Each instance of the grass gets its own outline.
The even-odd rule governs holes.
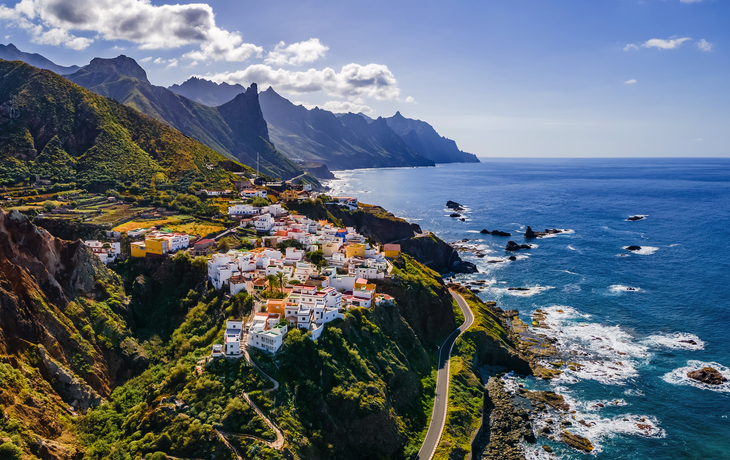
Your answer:
[[[203,236],[222,231],[226,228],[223,225],[199,220],[187,215],[177,215],[154,220],[140,219],[134,219],[116,227],[112,230],[120,232],[127,232],[139,228],[150,228],[158,225],[162,225],[175,232],[187,233],[192,235]]]
[[[114,223],[118,221],[136,214],[146,209],[142,208],[138,208],[132,209],[130,205],[125,204],[103,209],[103,214],[94,218],[92,222],[96,224]]]

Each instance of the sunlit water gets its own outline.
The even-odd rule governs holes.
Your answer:
[[[480,274],[459,277],[463,280],[489,279],[491,286],[480,294],[486,300],[496,300],[503,309],[517,309],[529,325],[533,310],[543,308],[560,347],[580,352],[574,359],[584,366],[552,382],[521,380],[527,387],[547,389],[563,394],[591,427],[573,426],[570,431],[589,437],[596,447],[594,454],[583,454],[541,437],[536,445],[550,444],[559,458],[730,458],[730,384],[712,388],[688,380],[686,370],[710,364],[730,378],[730,313],[728,232],[730,228],[730,161],[721,159],[639,159],[571,160],[485,160],[480,164],[443,165],[433,168],[361,170],[336,172],[340,180],[330,182],[336,195],[352,195],[367,203],[378,204],[450,242],[470,238],[487,257],[462,256],[478,265]],[[534,241],[538,247],[520,253],[517,261],[489,265],[488,261],[509,256],[503,251],[508,240],[524,243],[523,233],[528,224],[535,230],[563,228],[574,232]],[[454,200],[467,207],[466,222],[448,217],[445,201]],[[482,228],[513,233],[510,238],[478,234]],[[643,221],[625,221],[630,215],[647,215]],[[633,253],[623,248],[634,244],[644,249]],[[532,288],[528,291],[508,291],[509,287]],[[540,447],[533,455],[545,456]],[[651,426],[641,430],[636,424]]]

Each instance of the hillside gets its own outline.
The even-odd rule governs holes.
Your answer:
[[[162,87],[152,85],[148,80],[145,71],[132,59],[123,55],[113,59],[94,58],[88,66],[66,77],[70,80],[102,96],[111,98],[171,126],[222,154],[252,167],[256,167],[258,153],[260,157],[260,170],[273,177],[291,178],[302,173],[301,168],[281,154],[270,141],[268,130],[259,105],[259,98],[255,84],[225,104],[218,107],[210,107],[188,99]]]
[[[433,162],[420,156],[407,146],[405,142],[388,127],[384,119],[379,119],[369,123],[363,118],[354,114],[349,114],[339,117],[331,112],[317,108],[309,110],[302,106],[295,105],[278,94],[271,87],[260,94],[261,109],[268,124],[272,140],[282,152],[290,158],[300,161],[312,161],[326,164],[331,170],[342,169],[404,166],[432,166]]]
[[[217,165],[227,159],[208,147],[159,122],[115,101],[95,94],[47,70],[38,69],[19,61],[0,61],[0,183],[12,183],[28,179],[37,174],[52,177],[57,180],[77,182],[85,186],[109,187],[119,182],[149,182],[154,178],[157,182],[175,181],[180,185],[189,185],[194,181],[229,187],[234,176]]]
[[[422,156],[438,163],[475,162],[479,162],[478,158],[473,154],[464,152],[458,149],[456,142],[439,135],[431,125],[423,121],[406,118],[401,115],[399,111],[394,116],[386,119],[388,126],[401,137],[410,148],[417,152]]]
[[[171,91],[194,101],[209,106],[214,107],[222,105],[234,99],[237,95],[246,91],[246,88],[239,84],[231,85],[225,82],[219,84],[208,80],[195,77],[192,77],[180,85],[175,84],[167,88]]]
[[[113,388],[147,368],[148,357],[131,334],[128,322],[127,300],[119,277],[104,266],[94,254],[79,241],[73,242],[60,240],[31,224],[28,219],[17,212],[7,213],[0,210],[0,412],[0,438],[10,438],[15,445],[42,458],[72,458],[78,445],[71,434],[71,416],[97,406],[112,394]]]
[[[64,66],[58,65],[41,55],[36,53],[27,53],[21,51],[11,43],[7,45],[0,44],[0,59],[4,60],[13,61],[19,60],[38,68],[50,70],[60,75],[65,75],[73,73],[81,69],[81,67],[75,65],[71,66]]]

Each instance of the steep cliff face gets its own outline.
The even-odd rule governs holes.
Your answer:
[[[22,429],[40,437],[37,443],[30,446],[32,452],[45,458],[67,457],[73,453],[67,438],[63,441],[53,441],[67,431],[66,424],[59,416],[61,409],[83,411],[99,404],[103,397],[108,397],[115,386],[147,366],[147,356],[131,336],[124,320],[126,312],[125,301],[118,277],[104,266],[94,254],[79,241],[64,241],[51,236],[46,230],[36,227],[24,216],[17,212],[7,213],[0,210],[0,359],[1,398],[6,410],[5,419],[17,419],[22,422]]]
[[[406,255],[394,260],[394,272],[396,276],[392,279],[376,280],[377,292],[390,295],[397,299],[397,305],[400,313],[420,338],[426,343],[433,344],[453,331],[457,327],[452,306],[452,298],[440,276],[434,271]]]
[[[55,364],[45,366],[50,376],[52,366],[76,374],[102,396],[109,395],[116,383],[125,380],[146,365],[147,358],[137,343],[131,337],[124,318],[127,314],[124,295],[118,276],[106,268],[92,252],[78,240],[74,242],[57,239],[44,230],[35,226],[21,213],[0,211],[0,331],[0,354],[17,354],[33,346],[43,346]],[[40,360],[50,362],[39,355]]]

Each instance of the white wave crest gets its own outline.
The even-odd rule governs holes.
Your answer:
[[[529,297],[554,288],[555,287],[549,286],[544,286],[536,285],[533,287],[521,288],[517,289],[503,288],[492,288],[492,291],[499,294],[506,294],[519,297]]]
[[[704,350],[705,343],[697,336],[693,334],[676,332],[678,333],[666,334],[654,334],[643,340],[651,346],[668,348],[673,349],[696,350]]]
[[[566,377],[595,380],[604,384],[623,385],[629,379],[638,376],[638,360],[650,357],[647,345],[639,344],[619,326],[610,326],[584,321],[591,316],[582,314],[570,307],[554,306],[542,309],[548,329],[540,329],[540,333],[555,339],[557,345],[565,355],[565,360],[579,364],[563,370]]]
[[[659,248],[655,247],[647,246],[641,246],[641,249],[634,251],[629,251],[634,254],[645,255],[650,255],[656,252]],[[627,249],[631,246],[626,246],[622,249],[629,250]]]
[[[687,385],[702,389],[723,393],[730,393],[730,369],[716,362],[704,362],[696,360],[688,360],[687,366],[676,369],[666,374],[662,377],[664,381],[671,384],[678,385]],[[717,370],[721,375],[729,380],[719,385],[712,385],[703,383],[687,377],[688,372],[704,368],[705,367],[711,367]]]
[[[637,292],[641,291],[641,289],[637,287],[628,286],[622,285],[613,285],[609,287],[609,290],[615,293],[626,292]]]

